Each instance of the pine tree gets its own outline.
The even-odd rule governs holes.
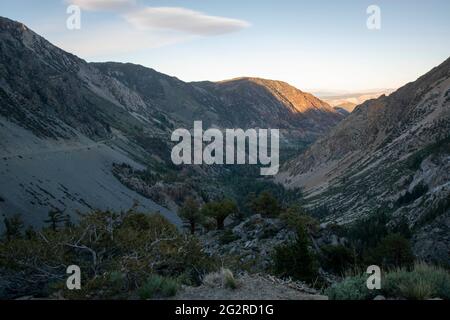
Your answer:
[[[64,215],[60,210],[56,209],[54,210],[49,211],[48,215],[48,219],[44,220],[44,222],[50,225],[51,230],[56,231],[57,231],[60,225],[63,224],[67,223],[68,219],[68,215]]]
[[[216,220],[217,230],[224,230],[224,223],[226,218],[232,214],[237,212],[237,204],[230,199],[225,199],[221,201],[210,202],[203,206],[201,212],[203,216],[207,216],[212,218]]]
[[[280,212],[281,209],[277,200],[270,192],[266,191],[264,191],[255,199],[253,201],[251,205],[251,208],[254,213],[259,214],[266,217],[271,217],[278,216]]]
[[[199,209],[199,205],[197,201],[191,197],[188,197],[184,202],[182,206],[179,210],[179,214],[182,219],[189,225],[190,231],[192,235],[195,234],[196,227],[202,220],[202,216]]]
[[[22,229],[24,228],[24,224],[22,219],[20,215],[18,214],[9,218],[7,217],[4,218],[5,232],[5,236],[8,242],[9,241],[13,239],[20,238],[22,233]]]
[[[309,238],[305,229],[303,226],[298,226],[296,240],[289,244],[280,246],[275,249],[274,260],[274,272],[283,277],[291,277],[297,280],[305,281],[311,283],[317,277],[317,262],[314,254],[309,247]]]

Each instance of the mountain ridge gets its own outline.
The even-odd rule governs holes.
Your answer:
[[[392,214],[392,223],[405,219],[410,227],[416,231],[415,251],[425,259],[435,259],[441,262],[449,263],[447,254],[450,247],[450,206],[446,199],[450,198],[450,147],[448,143],[450,128],[450,58],[413,82],[409,83],[390,95],[367,101],[359,106],[349,115],[326,135],[311,145],[304,153],[285,164],[276,180],[288,187],[299,187],[303,190],[305,207],[327,207],[328,214],[324,219],[344,224],[369,216],[374,212],[381,211]],[[423,241],[427,236],[426,229],[436,225],[437,234],[428,233],[428,241]]]
[[[1,214],[23,213],[26,222],[42,221],[50,209],[70,212],[91,210],[98,205],[99,209],[125,210],[132,205],[133,198],[139,199],[144,211],[162,210],[174,222],[180,224],[174,213],[166,210],[149,199],[150,194],[159,196],[151,199],[160,200],[161,188],[168,189],[167,193],[176,194],[175,188],[160,181],[151,186],[141,186],[134,178],[124,181],[113,169],[115,165],[123,164],[137,171],[147,170],[157,177],[162,169],[173,168],[170,158],[171,133],[176,127],[192,128],[193,121],[202,119],[205,126],[224,128],[241,127],[245,129],[255,127],[280,128],[285,144],[309,143],[328,130],[344,117],[329,109],[318,113],[293,115],[293,111],[268,90],[259,86],[251,86],[258,95],[241,95],[247,88],[225,88],[213,83],[187,83],[149,68],[129,63],[90,63],[56,47],[21,23],[0,17],[0,129],[4,137],[9,136],[0,145],[1,198],[5,200],[0,203]],[[215,170],[195,169],[197,175],[206,175]],[[189,188],[189,180],[176,188]],[[91,159],[85,167],[79,163]]]

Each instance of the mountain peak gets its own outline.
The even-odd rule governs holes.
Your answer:
[[[239,83],[241,84],[246,82],[255,84],[270,88],[281,87],[294,89],[299,92],[304,92],[299,89],[293,86],[286,82],[280,80],[276,80],[257,77],[239,77],[226,80],[225,80],[217,82],[220,84],[233,83]]]
[[[275,80],[253,77],[242,77],[223,81],[216,83],[220,86],[225,86],[230,88],[239,87],[245,88],[245,90],[252,90],[255,86],[259,88],[263,88],[269,92],[290,109],[293,113],[303,113],[311,111],[324,111],[332,114],[337,112],[327,103],[309,93],[304,92],[284,81]]]

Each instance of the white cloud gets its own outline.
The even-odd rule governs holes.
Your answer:
[[[63,0],[67,3],[78,5],[82,10],[91,11],[108,11],[124,19],[110,23],[92,24],[88,26],[83,24],[81,30],[74,32],[57,33],[52,39],[57,45],[68,51],[87,59],[94,59],[98,57],[131,53],[190,41],[203,36],[211,36],[236,32],[251,25],[247,22],[240,20],[203,14],[203,13],[179,7],[139,7],[136,0]]]
[[[82,9],[89,11],[119,11],[132,8],[136,5],[136,0],[68,0],[69,3],[79,6]]]
[[[136,10],[125,15],[126,20],[138,29],[163,29],[177,31],[197,35],[207,36],[224,34],[238,31],[251,25],[247,22],[242,20],[207,15],[200,12],[178,7],[147,7],[147,8]]]

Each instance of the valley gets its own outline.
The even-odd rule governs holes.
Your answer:
[[[16,298],[25,296],[75,299],[130,298],[229,298],[234,297],[303,299],[348,298],[345,288],[348,271],[358,299],[374,299],[376,294],[366,291],[361,270],[372,263],[383,267],[392,286],[380,293],[394,300],[418,293],[401,283],[421,273],[435,279],[425,298],[450,297],[445,288],[450,264],[450,58],[418,79],[386,95],[377,93],[373,96],[331,97],[329,103],[282,81],[245,77],[216,82],[186,82],[141,65],[114,62],[96,63],[88,62],[58,48],[19,22],[0,17],[0,215],[3,223],[0,227],[0,297]],[[245,152],[232,161],[220,161],[220,144],[208,153],[205,162],[188,154],[189,161],[173,161],[173,152],[199,150],[203,158],[203,142],[223,140],[222,132],[254,133],[279,131],[279,155],[265,153],[265,161],[256,165]],[[86,273],[88,285],[79,292],[69,292],[62,287],[66,265],[79,264]],[[176,144],[184,134],[187,142],[182,151]],[[276,169],[267,176],[261,175],[270,163]],[[233,151],[246,141],[248,135],[235,144],[233,136]],[[254,292],[256,286],[263,286],[264,291]]]

